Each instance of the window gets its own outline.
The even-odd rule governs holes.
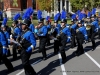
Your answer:
[[[27,7],[27,0],[20,0],[22,1],[23,9],[26,9]]]
[[[36,9],[36,0],[32,0],[33,8],[34,9]]]

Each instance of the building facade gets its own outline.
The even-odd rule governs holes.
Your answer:
[[[32,0],[4,0],[3,4],[4,6],[3,10],[5,14],[6,12],[7,16],[8,17],[10,18],[17,13],[22,13],[20,12],[25,11],[23,10],[29,7],[32,7]],[[13,2],[14,1],[16,2]]]
[[[37,1],[38,0],[3,0],[5,1],[1,4],[5,7],[3,7],[3,11],[7,14],[7,17],[11,18],[12,16],[19,12],[20,13],[21,13],[26,9],[29,7],[33,7],[34,10],[37,10],[35,12],[39,9],[39,5]],[[51,12],[54,14],[58,12],[58,11],[61,12],[64,8],[67,12],[71,12],[71,8],[69,0],[54,0],[54,10],[51,9]],[[14,2],[13,3],[13,1],[14,1]],[[17,3],[17,4],[16,5],[16,3]],[[52,6],[51,5],[51,7],[52,7]]]
[[[54,0],[54,14],[58,12],[61,12],[64,8],[67,12],[71,12],[71,5],[69,1],[70,0]]]
[[[70,0],[54,0],[54,10],[51,9],[51,12],[55,13],[54,14],[58,12],[60,12],[64,9],[68,12],[72,12],[71,5],[69,1]],[[39,5],[37,1],[38,0],[34,0],[36,1],[36,10],[40,9],[39,8]],[[52,9],[52,6],[51,7]]]
[[[58,8],[55,9],[58,10],[60,13],[64,8],[67,12],[71,12],[71,6],[69,0],[54,0],[54,3],[56,3],[55,7],[57,5]]]

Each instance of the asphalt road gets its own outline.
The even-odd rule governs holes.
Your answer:
[[[65,51],[66,49],[67,62],[64,64],[61,63],[62,59],[61,60],[61,55],[59,53],[55,55],[52,53],[54,52],[53,47],[53,41],[52,39],[51,44],[50,46],[46,46],[47,51],[46,52],[48,56],[48,59],[44,61],[43,59],[42,61],[42,54],[37,52],[38,50],[38,44],[37,42],[37,47],[32,54],[30,59],[30,63],[33,67],[37,73],[37,75],[100,75],[100,49],[99,44],[100,46],[100,40],[96,39],[96,46],[97,46],[95,50],[93,52],[91,49],[91,44],[92,46],[91,42],[90,42],[86,44],[82,44],[84,45],[84,49],[85,53],[79,56],[75,56],[74,51],[76,51],[77,48],[76,47],[72,49],[70,48],[68,47],[70,47],[70,43],[68,44],[66,44],[66,46]],[[23,68],[21,64],[22,63],[20,59],[20,55],[18,53],[18,57],[19,59],[15,61],[12,61],[12,56],[8,57],[9,59],[12,63],[14,67],[14,72],[10,73],[7,73],[7,70],[4,64],[3,65],[3,61],[0,65],[0,75],[25,75]]]

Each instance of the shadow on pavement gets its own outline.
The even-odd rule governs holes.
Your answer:
[[[51,62],[44,68],[37,73],[37,75],[49,75],[56,70],[55,68],[59,66],[60,66],[59,59],[55,60]]]

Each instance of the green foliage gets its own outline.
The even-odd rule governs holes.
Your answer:
[[[51,11],[51,6],[54,0],[37,0],[40,11],[41,10]]]
[[[74,12],[78,10],[79,9],[81,9],[85,7],[86,5],[89,10],[91,10],[93,8],[98,6],[99,4],[100,6],[100,0],[69,0],[71,3],[72,9]]]
[[[0,0],[0,2],[3,2],[3,0]]]

